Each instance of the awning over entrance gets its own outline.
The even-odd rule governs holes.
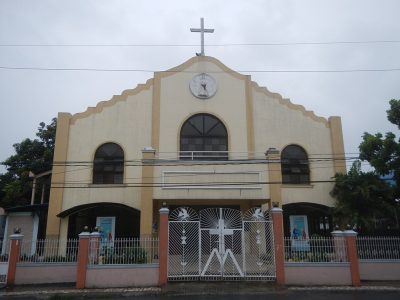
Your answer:
[[[57,215],[58,217],[68,219],[68,238],[76,238],[87,226],[90,231],[95,230],[99,230],[101,234],[107,235],[107,239],[123,238],[138,237],[140,234],[140,211],[131,207],[122,204],[105,202],[100,202],[81,205],[66,210]]]
[[[111,207],[125,209],[136,211],[134,208],[127,206],[123,204],[106,202],[100,202],[96,203],[93,203],[85,204],[73,207],[69,209],[63,211],[56,216],[62,218],[78,212],[95,208],[102,208]]]

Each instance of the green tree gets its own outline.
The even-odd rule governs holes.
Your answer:
[[[337,174],[335,177],[336,182],[331,194],[336,200],[334,211],[335,222],[344,228],[347,224],[352,226],[356,225],[364,232],[371,232],[379,229],[377,221],[387,217],[387,215],[393,216],[393,207],[392,203],[393,195],[393,189],[374,172],[361,172],[361,161],[355,161],[352,166],[348,174]]]
[[[391,132],[386,133],[384,137],[380,132],[373,135],[367,132],[365,132],[363,136],[363,140],[359,147],[360,151],[360,160],[368,161],[378,174],[382,175],[393,174],[396,185],[396,198],[399,198],[400,194],[400,139],[397,139],[395,134]],[[390,108],[387,112],[387,116],[389,121],[394,124],[400,129],[400,100],[393,99],[389,101]]]
[[[29,177],[29,172],[31,171],[36,174],[51,169],[55,142],[55,136],[57,119],[53,118],[49,126],[42,122],[39,125],[36,135],[39,139],[25,139],[21,142],[13,145],[15,154],[6,159],[2,164],[6,166],[7,172],[4,174],[0,174],[0,206],[5,207],[28,204],[30,201],[32,180]]]

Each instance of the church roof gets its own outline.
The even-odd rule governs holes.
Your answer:
[[[180,72],[183,72],[196,63],[208,62],[213,64],[220,68],[222,73],[228,74],[240,80],[248,80],[251,82],[251,86],[258,92],[263,93],[269,97],[273,98],[281,104],[291,109],[299,111],[304,115],[316,121],[324,124],[328,127],[328,121],[326,118],[318,116],[312,111],[306,110],[304,106],[292,103],[289,98],[284,98],[278,93],[270,92],[265,86],[259,86],[256,82],[252,81],[250,75],[244,75],[231,69],[214,57],[208,56],[196,56],[189,59],[183,63],[177,66],[167,70],[154,73],[154,77],[147,80],[145,84],[139,84],[133,89],[124,90],[120,95],[114,95],[109,101],[101,101],[94,107],[88,107],[86,111],[72,115],[71,121],[72,125],[76,120],[84,118],[96,113],[100,113],[105,108],[112,106],[118,102],[122,101],[126,101],[128,97],[149,89],[154,85],[154,81],[156,77],[162,78],[172,76]]]

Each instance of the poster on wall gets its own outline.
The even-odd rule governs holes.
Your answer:
[[[99,229],[99,231],[101,235],[101,242],[104,243],[108,243],[113,242],[115,235],[115,217],[97,217],[96,220],[96,225]]]
[[[291,246],[293,251],[308,251],[310,250],[309,239],[308,227],[307,216],[305,215],[291,215],[290,218],[290,226],[291,242]]]

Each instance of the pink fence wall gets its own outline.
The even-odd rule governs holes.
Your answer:
[[[17,264],[15,282],[15,284],[39,284],[62,283],[72,283],[76,281],[76,264],[69,264],[65,263],[61,264],[47,264],[33,263],[31,264]]]
[[[157,286],[159,277],[159,269],[158,265],[143,265],[121,266],[95,266],[87,268],[86,279],[86,288],[99,288],[122,287],[132,287]]]
[[[400,261],[360,261],[360,274],[361,280],[377,280],[375,281],[384,280],[400,280]]]
[[[288,285],[351,285],[352,283],[349,263],[285,263],[285,283]]]

